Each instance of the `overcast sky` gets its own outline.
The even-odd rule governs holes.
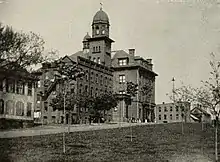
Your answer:
[[[165,94],[171,92],[172,86],[171,78],[176,77],[175,87],[179,87],[181,81],[187,84],[191,84],[194,86],[199,86],[201,80],[207,79],[209,74],[209,55],[212,51],[219,55],[220,35],[220,0],[119,0],[102,0],[103,4],[103,10],[109,15],[111,27],[110,30],[110,36],[115,42],[113,45],[113,50],[135,48],[136,54],[146,58],[152,58],[155,72],[159,75],[156,80],[156,103],[166,102],[170,100]],[[91,34],[91,25],[93,17],[100,7],[100,0],[0,0],[0,21],[5,24],[10,25],[17,30],[22,30],[25,32],[32,31],[41,35],[46,42],[46,49],[52,48],[59,50],[61,56],[74,53],[82,49],[82,40],[87,31]]]

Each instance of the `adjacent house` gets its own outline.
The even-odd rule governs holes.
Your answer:
[[[193,108],[190,112],[191,121],[193,122],[197,122],[210,123],[212,122],[211,118],[211,114],[210,114],[206,111],[200,106],[197,106]]]
[[[17,69],[15,70],[3,69],[4,68],[0,69],[0,128],[7,128],[14,127],[12,128],[26,127],[32,125],[33,125],[34,113],[36,98],[36,94],[35,87],[38,80],[38,78],[34,75],[30,74],[30,73],[23,69]]]
[[[190,122],[190,103],[188,102],[178,102],[174,103],[167,103],[157,104],[156,107],[155,111],[156,117],[156,123],[167,123],[182,122]]]

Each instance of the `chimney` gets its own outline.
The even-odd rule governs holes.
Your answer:
[[[152,59],[146,59],[150,65],[151,63],[152,65]]]
[[[135,54],[135,49],[129,49],[129,54],[134,56]]]

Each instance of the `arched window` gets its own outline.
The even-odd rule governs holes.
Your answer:
[[[97,25],[96,29],[96,33],[98,36],[99,32],[99,27]]]
[[[32,103],[29,103],[28,101],[27,106],[27,116],[30,117],[31,117],[32,113]]]
[[[19,101],[16,103],[16,115],[19,116],[23,116],[24,114],[24,103]]]
[[[4,100],[2,99],[0,99],[0,114],[4,114]]]
[[[13,115],[14,115],[14,102],[12,100],[8,100],[6,103],[6,114]]]

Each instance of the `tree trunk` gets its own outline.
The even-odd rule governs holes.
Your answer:
[[[182,135],[184,134],[184,123],[183,114],[182,117],[182,121],[181,125]]]
[[[132,127],[130,122],[130,126],[131,138],[130,139],[132,143],[132,137],[133,139],[132,134]]]
[[[68,120],[68,135],[70,132],[70,113],[69,111]]]
[[[201,120],[202,128],[202,132],[204,128],[203,119],[203,114]]]
[[[101,112],[99,112],[98,119],[98,124],[100,125]]]
[[[104,121],[103,121],[105,124],[106,114],[106,110],[104,110],[104,114],[103,115]]]
[[[215,130],[215,161],[217,162],[218,160],[218,139],[217,134],[218,136],[218,117],[216,116]]]
[[[64,108],[63,113],[64,119],[64,123],[63,128],[64,126],[63,137],[63,152],[65,155],[66,149],[66,148],[65,144],[66,146],[65,141],[65,132],[66,118],[66,85],[63,86],[65,86],[64,93],[64,106],[63,104]]]

